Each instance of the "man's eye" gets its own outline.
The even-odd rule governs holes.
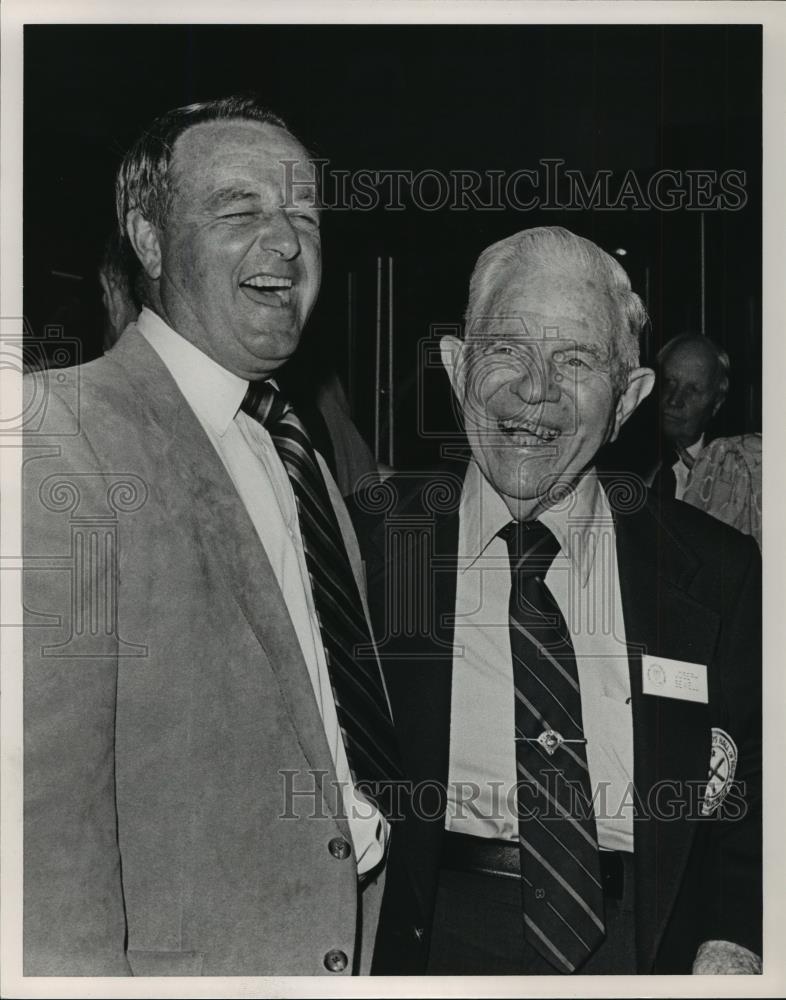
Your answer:
[[[309,213],[295,213],[291,216],[297,224],[306,226],[312,228],[319,228],[319,218]]]
[[[559,352],[554,355],[554,362],[558,365],[562,365],[570,367],[574,369],[589,369],[590,367],[586,359],[576,354],[568,354],[563,352]]]
[[[256,214],[252,211],[249,210],[237,212],[229,213],[221,217],[224,219],[245,219],[253,217]]]
[[[515,356],[517,352],[515,346],[511,344],[502,342],[504,343],[494,343],[489,345],[484,349],[484,353],[488,355],[494,355]]]

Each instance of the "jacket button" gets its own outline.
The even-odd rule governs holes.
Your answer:
[[[331,855],[335,858],[341,860],[346,859],[351,854],[351,848],[349,844],[344,838],[338,837],[329,840],[328,848]]]
[[[412,928],[414,937],[418,941],[422,941],[424,933],[424,928],[416,926]]]
[[[324,957],[324,966],[331,972],[338,973],[342,972],[347,968],[348,960],[346,953],[338,949],[331,949]]]

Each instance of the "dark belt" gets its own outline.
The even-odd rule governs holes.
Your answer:
[[[444,833],[441,860],[441,867],[451,870],[514,878],[520,878],[520,857],[518,844],[510,841],[478,837],[450,831]],[[600,850],[600,856],[602,880],[605,898],[622,899],[624,886],[624,872],[622,852]]]

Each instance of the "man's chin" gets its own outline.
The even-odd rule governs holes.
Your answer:
[[[262,365],[270,369],[278,368],[288,361],[295,353],[299,345],[301,337],[301,329],[291,324],[280,329],[276,329],[275,325],[268,326],[263,330],[256,330],[248,335],[245,344],[248,353]]]
[[[565,469],[555,470],[553,456],[544,463],[527,469],[526,475],[512,476],[509,469],[498,475],[486,465],[481,466],[484,476],[517,517],[514,508],[521,508],[527,518],[536,516],[541,511],[561,503],[573,491],[582,473],[568,473]]]
[[[536,475],[529,474],[525,477],[515,478],[509,475],[495,476],[490,470],[484,469],[484,474],[493,488],[506,502],[523,503],[532,503],[546,501],[555,488],[555,478],[553,474],[542,472]]]

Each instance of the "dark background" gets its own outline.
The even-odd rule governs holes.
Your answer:
[[[758,26],[122,26],[46,26],[25,27],[24,309],[32,341],[47,343],[47,326],[59,324],[87,361],[101,351],[101,311],[97,269],[104,241],[113,223],[113,174],[126,148],[149,119],[173,106],[254,88],[309,147],[342,169],[535,170],[541,158],[557,157],[589,179],[596,170],[612,170],[616,180],[633,168],[643,186],[656,169],[745,170],[747,202],[742,210],[704,212],[706,240],[706,332],[729,350],[733,385],[716,432],[731,433],[761,429],[761,34]],[[332,361],[351,392],[355,420],[369,442],[373,437],[376,258],[394,257],[395,465],[422,466],[436,460],[440,437],[451,428],[449,393],[445,376],[435,369],[422,372],[422,359],[438,338],[437,324],[460,324],[470,270],[480,250],[497,239],[528,226],[561,224],[611,250],[622,247],[634,287],[647,301],[653,324],[643,346],[646,361],[667,338],[700,325],[700,216],[697,211],[424,211],[411,207],[404,211],[328,212],[322,229],[325,267],[322,292],[306,333],[305,356],[315,371]],[[350,344],[347,286],[350,271],[356,288]]]

